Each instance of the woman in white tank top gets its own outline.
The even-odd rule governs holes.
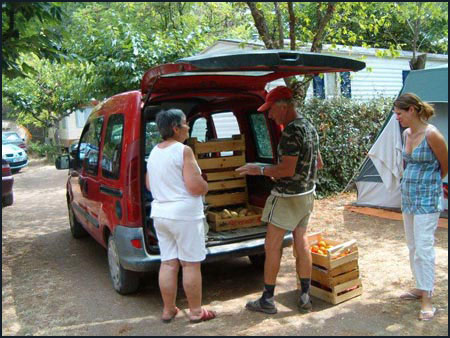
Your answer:
[[[156,117],[156,122],[163,141],[154,147],[148,159],[147,166],[146,184],[154,199],[151,206],[151,214],[158,239],[161,256],[161,265],[159,275],[159,284],[164,304],[162,321],[168,323],[175,317],[179,310],[175,305],[177,290],[178,273],[181,264],[183,271],[183,287],[187,297],[190,311],[189,316],[191,322],[199,322],[216,318],[215,312],[207,310],[201,307],[202,290],[202,281],[200,265],[206,256],[204,225],[204,217],[202,197],[208,190],[207,182],[202,178],[200,169],[197,163],[191,148],[182,144],[189,136],[189,130],[184,113],[178,109],[171,109],[166,111],[161,111]]]

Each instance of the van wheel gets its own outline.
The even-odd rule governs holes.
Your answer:
[[[251,255],[248,256],[251,262],[256,268],[260,269],[264,269],[265,257],[265,253],[261,254]]]
[[[136,272],[124,269],[120,264],[119,256],[116,245],[114,241],[113,236],[109,236],[108,241],[108,262],[110,274],[114,289],[120,294],[124,294],[122,295],[133,293],[138,290],[139,284],[139,274]]]
[[[71,233],[73,237],[77,239],[79,238],[86,237],[88,234],[79,221],[77,220],[72,208],[69,203],[68,205],[69,221]]]
[[[12,192],[10,195],[8,195],[3,198],[2,199],[2,207],[4,207],[12,205],[14,200]]]

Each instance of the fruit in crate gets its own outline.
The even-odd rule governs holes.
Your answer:
[[[220,214],[221,218],[232,218],[232,216],[229,210],[227,209],[223,209],[223,210]]]
[[[240,216],[246,216],[248,214],[248,210],[246,208],[244,208],[242,209],[238,212],[239,217]]]

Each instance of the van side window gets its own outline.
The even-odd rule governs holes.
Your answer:
[[[206,141],[207,127],[207,120],[202,117],[195,120],[192,126],[191,133],[190,137],[196,137],[199,142],[204,142]]]
[[[273,159],[273,152],[271,143],[270,139],[270,135],[268,130],[266,120],[264,114],[250,114],[250,125],[256,146],[257,153],[257,157],[261,159]]]
[[[94,175],[98,175],[99,147],[101,138],[101,134],[103,123],[103,117],[99,117],[93,121],[87,126],[87,130],[84,134],[80,140],[80,147],[79,158],[82,162],[83,167],[89,174]]]
[[[236,118],[232,112],[225,112],[212,115],[212,118],[217,137],[218,138],[230,138],[234,135],[239,135],[241,134],[240,130],[239,125]],[[221,156],[232,156],[234,151],[228,151],[226,152],[221,152]]]
[[[119,179],[120,175],[120,164],[121,160],[122,146],[124,123],[124,119],[123,114],[114,114],[109,117],[106,129],[106,133],[104,141],[101,166],[102,168],[102,176],[106,178]]]
[[[155,121],[147,121],[145,127],[145,157],[146,159],[149,155],[154,146],[161,142],[162,140]]]

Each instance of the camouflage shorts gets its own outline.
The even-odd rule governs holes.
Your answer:
[[[314,204],[314,193],[312,192],[305,195],[289,197],[281,197],[270,195],[267,199],[261,220],[265,222],[270,223],[280,228],[290,231],[294,231],[297,226],[303,227],[307,227],[311,213],[312,213]]]

